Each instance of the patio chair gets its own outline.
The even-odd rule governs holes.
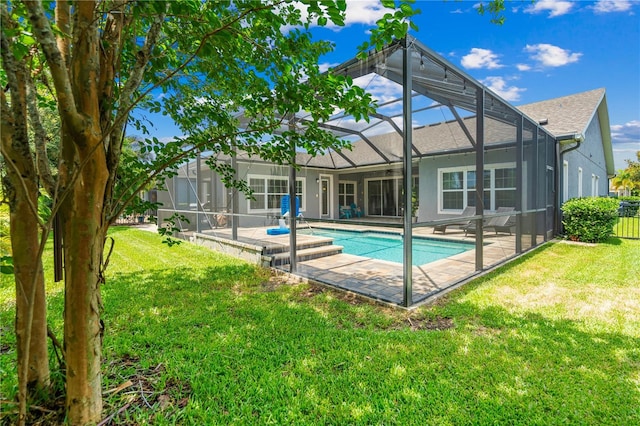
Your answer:
[[[288,195],[283,195],[281,199],[281,213],[282,217],[288,217],[290,214],[290,196]],[[299,210],[300,208],[300,198],[296,196],[295,217],[298,217],[300,214]]]
[[[361,209],[354,203],[352,203],[350,207],[351,209],[351,215],[354,217],[359,217],[357,218],[363,217],[363,214]]]
[[[462,220],[458,222],[443,224],[435,225],[433,229],[433,233],[438,232],[446,233],[447,227],[452,226],[457,226],[455,227],[463,228],[470,224],[470,220]],[[463,211],[460,218],[463,218],[475,215],[476,208],[473,206],[467,206]]]
[[[496,235],[500,232],[512,234],[511,230],[514,225],[513,216],[509,215],[510,216],[499,216],[490,218],[487,222],[483,224],[483,230],[487,230],[492,229],[495,231]],[[465,228],[465,237],[470,233],[475,233],[476,229],[476,221],[474,220],[469,223]],[[513,207],[501,207],[497,209],[496,213],[503,213],[513,211]]]
[[[339,215],[340,219],[350,219],[352,216],[351,206],[340,206]]]

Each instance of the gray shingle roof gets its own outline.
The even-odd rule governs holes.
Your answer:
[[[584,133],[603,102],[605,94],[604,88],[539,102],[523,105],[517,108],[537,123],[542,120],[549,122],[543,127],[555,136],[577,133]],[[457,122],[453,121],[434,124],[413,129],[413,145],[423,155],[434,154],[464,149],[470,149],[472,145]],[[516,137],[515,127],[487,118],[485,122],[485,146],[514,142]],[[369,137],[370,141],[392,162],[402,162],[402,139],[398,133],[391,133]],[[360,166],[378,164],[386,162],[375,151],[363,141],[357,141],[352,144],[352,150],[343,153]],[[475,117],[467,117],[463,121],[474,139],[476,122]],[[309,159],[306,165],[322,167],[327,165],[319,158]],[[342,161],[337,167],[349,167],[348,163]],[[605,143],[607,138],[603,136]]]
[[[594,90],[516,107],[536,123],[546,119],[547,123],[543,127],[555,136],[577,133],[585,133],[595,114],[599,114],[603,131],[603,144],[610,144],[610,137],[608,115],[606,107],[605,90],[601,88]],[[402,138],[396,131],[371,137],[367,140],[377,148],[372,148],[368,142],[361,140],[354,141],[350,150],[346,149],[339,153],[331,151],[324,155],[312,156],[305,153],[298,153],[296,162],[303,166],[334,169],[352,168],[354,163],[359,166],[381,165],[387,163],[397,163],[402,161]],[[437,123],[413,129],[413,145],[421,155],[430,155],[452,151],[472,149],[473,146],[456,120]],[[485,145],[490,146],[496,144],[513,143],[517,137],[515,127],[486,117],[485,122]],[[476,117],[466,117],[463,121],[473,139],[476,139]],[[239,153],[238,160],[262,161],[255,157],[251,159],[245,154]],[[612,164],[612,158],[607,158],[607,162]]]
[[[605,94],[605,89],[601,88],[594,90],[534,103],[523,105],[517,108],[535,121],[548,120],[548,124],[543,127],[556,136],[574,133],[584,133],[597,111],[599,106],[602,101]]]

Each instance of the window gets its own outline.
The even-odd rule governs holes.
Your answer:
[[[195,193],[196,183],[196,178],[188,178],[178,177],[176,180],[176,184],[175,189],[177,209],[180,210],[197,210],[197,198]]]
[[[462,211],[466,206],[476,206],[476,176],[475,165],[463,168],[449,169],[439,169],[439,196],[439,212],[456,211]],[[484,169],[483,182],[484,189],[483,196],[483,202],[486,210],[495,210],[500,207],[515,207],[516,195],[516,171],[513,164],[503,164]]]
[[[595,196],[597,195],[596,176],[595,174],[592,174],[591,189],[591,196]]]
[[[577,195],[579,198],[583,196],[583,171],[581,167],[579,167],[578,170],[578,193]]]
[[[288,183],[289,181],[287,177],[255,176],[250,175],[248,179],[250,188],[253,190],[253,195],[254,199],[248,201],[249,205],[249,212],[279,211],[282,196],[288,194]],[[298,178],[296,181],[296,195],[300,198],[301,204],[300,209],[304,210],[305,206],[304,189],[304,178]]]
[[[467,201],[466,206],[476,206],[476,174],[475,170],[471,171],[467,171],[466,175],[467,179]],[[486,169],[488,170],[484,170],[483,186],[484,190],[483,197],[483,204],[488,207],[491,203],[491,170]]]
[[[491,210],[495,210],[500,207],[515,207],[516,199],[516,172],[515,168],[501,168],[499,169],[493,169],[494,181],[493,180],[494,202]]]
[[[356,203],[356,195],[357,183],[349,181],[342,181],[344,182],[339,182],[338,186],[339,206],[349,206]]]
[[[462,210],[466,204],[464,195],[465,179],[464,171],[454,171],[450,172],[442,172],[442,188],[441,192],[442,196],[442,210]],[[474,185],[475,183],[475,174],[474,176]]]

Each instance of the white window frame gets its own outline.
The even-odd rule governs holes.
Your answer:
[[[399,214],[395,216],[381,215],[383,214],[377,215],[379,214],[373,215],[369,210],[369,183],[372,181],[394,181],[394,188],[403,188],[399,183],[403,178],[402,176],[379,176],[381,177],[367,178],[364,179],[365,203],[365,215],[369,216],[382,217],[400,217],[400,212],[398,211]],[[401,199],[402,195],[398,191],[394,191],[394,194],[396,207],[400,208]]]
[[[334,204],[334,200],[333,196],[334,192],[334,178],[332,175],[324,174],[319,174],[317,192],[318,190],[318,199],[319,217],[324,218],[328,218],[332,219],[334,216],[333,206]],[[328,182],[328,188],[327,201],[328,203],[327,208],[328,214],[323,214],[322,209],[322,201],[320,200],[322,188],[322,181],[325,180]]]
[[[583,196],[583,169],[580,167],[578,167],[578,195],[577,193],[578,198],[584,197]]]
[[[350,206],[345,201],[347,193],[342,191],[341,187],[344,185],[345,189],[347,184],[352,184],[354,189],[353,194],[348,194],[353,196],[354,202],[357,206],[357,181],[340,180],[338,183],[338,201],[339,199],[338,206]]]
[[[286,181],[286,186],[288,189],[289,181],[289,177],[287,176],[259,175],[255,174],[253,175],[247,175],[247,183],[250,188],[251,179],[260,179],[264,180],[265,193],[259,193],[265,195],[263,208],[257,209],[251,209],[251,200],[247,199],[247,212],[251,214],[256,213],[280,213],[280,206],[273,208],[267,208],[269,195],[268,190],[268,179],[276,179]],[[297,177],[295,182],[301,182],[302,194],[298,194],[300,197],[300,212],[306,211],[306,177]]]
[[[461,213],[468,204],[468,194],[469,192],[467,174],[470,170],[475,172],[476,168],[474,164],[469,166],[439,168],[437,171],[438,198],[437,205],[438,214],[446,214]],[[463,193],[463,204],[462,209],[443,209],[444,202],[443,197],[443,173],[463,172],[463,187],[461,190]],[[500,169],[516,169],[516,162],[510,162],[508,163],[496,163],[489,166],[485,166],[484,171],[490,171],[490,188],[484,188],[484,191],[490,191],[490,206],[485,206],[486,210],[495,210],[495,197],[497,191],[513,190],[517,191],[517,187],[509,188],[495,188],[495,170]]]
[[[596,196],[596,175],[594,174],[592,174],[591,185],[591,197]]]

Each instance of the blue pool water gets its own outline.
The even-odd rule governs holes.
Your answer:
[[[334,238],[334,245],[344,246],[343,253],[400,263],[403,263],[403,239],[398,235],[372,232],[368,231],[362,232],[335,230],[314,229],[311,235]],[[445,258],[473,249],[475,244],[471,243],[414,237],[413,242],[412,260],[413,265],[421,265]],[[301,230],[299,233],[308,234],[310,232]]]

